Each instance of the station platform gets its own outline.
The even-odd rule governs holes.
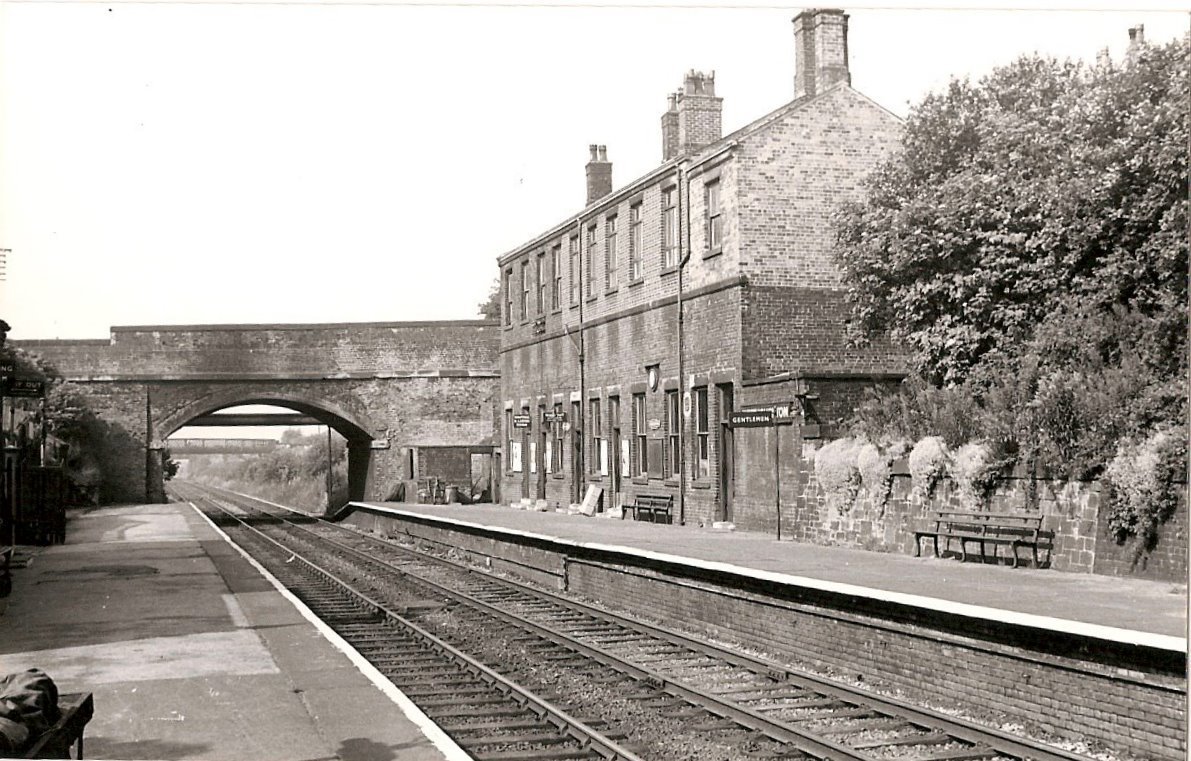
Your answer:
[[[348,653],[345,645],[226,539],[224,535],[187,503],[97,509],[70,516],[66,545],[21,549],[23,555],[33,554],[27,566],[15,570],[13,594],[0,600],[0,674],[38,667],[52,677],[62,693],[92,692],[95,713],[85,731],[84,756],[97,759],[264,759],[361,761],[463,759],[468,758],[380,675]]]
[[[500,505],[431,505],[396,503],[351,503],[377,509],[594,548],[622,552],[716,570],[724,570],[777,584],[786,584],[877,599],[947,613],[1177,652],[1187,652],[1188,585],[1129,578],[1067,573],[1046,569],[1006,567],[943,558],[923,557],[777,541],[772,534],[660,524],[577,514],[528,511]]]

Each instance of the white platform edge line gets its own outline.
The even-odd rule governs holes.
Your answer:
[[[1187,653],[1187,642],[1185,638],[1006,610],[924,596],[878,589],[756,569],[725,563],[662,553],[626,546],[584,542],[498,526],[492,526],[452,518],[421,513],[361,502],[352,502],[348,504],[400,515],[423,518],[501,533],[596,550],[633,554],[661,561],[704,568],[762,580],[895,603],[963,616],[1095,638],[1119,643],[1143,646],[1183,653]]]
[[[187,502],[219,536],[242,556],[273,585],[275,589],[297,609],[299,613],[315,627],[321,635],[347,656],[357,669],[398,707],[402,712],[449,761],[473,761],[472,757],[460,747],[398,688],[349,644],[282,585],[280,581],[238,545],[191,502]]]

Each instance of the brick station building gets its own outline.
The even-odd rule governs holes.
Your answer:
[[[837,272],[829,256],[833,236],[829,216],[839,203],[860,193],[862,179],[898,145],[900,119],[852,88],[847,58],[847,15],[838,10],[807,10],[794,18],[794,99],[728,135],[721,135],[721,98],[716,94],[714,75],[690,71],[661,118],[663,162],[650,173],[614,191],[606,148],[591,145],[585,208],[500,258],[503,309],[500,422],[502,501],[545,500],[551,509],[580,501],[589,484],[602,489],[601,508],[631,503],[641,493],[674,496],[674,522],[732,521],[743,528],[768,529],[774,521],[775,444],[790,454],[818,425],[845,414],[862,386],[903,376],[903,361],[887,347],[847,348],[844,341],[845,306]],[[781,429],[731,428],[730,412],[759,405],[790,405],[795,423]],[[782,501],[792,500],[798,485],[783,480]]]

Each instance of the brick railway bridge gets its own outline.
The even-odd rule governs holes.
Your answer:
[[[31,340],[12,343],[51,362],[66,379],[82,387],[97,414],[110,427],[109,445],[127,449],[120,487],[109,498],[119,501],[164,501],[162,454],[167,438],[182,427],[231,406],[263,404],[285,407],[331,427],[347,440],[350,498],[383,500],[401,482],[417,477],[419,458],[436,449],[489,451],[493,443],[494,401],[499,389],[498,357],[499,325],[488,321],[423,322],[271,325],[209,325],[112,327],[109,340]]]

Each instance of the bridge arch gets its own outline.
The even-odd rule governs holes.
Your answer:
[[[246,405],[269,405],[287,408],[307,415],[330,427],[349,441],[371,442],[377,426],[365,416],[331,400],[290,393],[268,392],[253,392],[245,393],[243,389],[234,388],[209,396],[194,400],[154,422],[154,445],[161,446],[168,437],[197,418],[231,407]]]

